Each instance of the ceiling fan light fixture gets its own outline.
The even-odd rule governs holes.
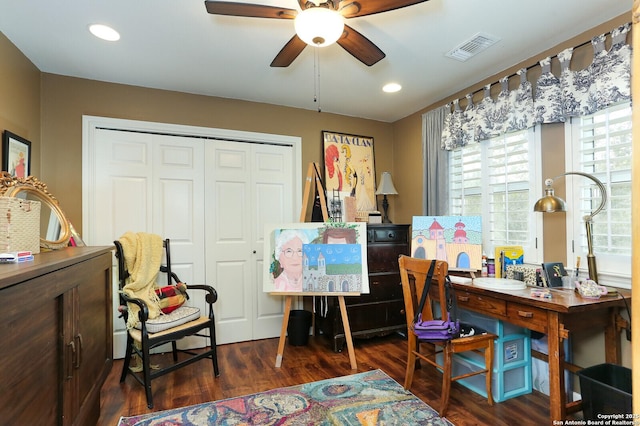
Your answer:
[[[337,12],[324,7],[313,7],[302,11],[295,17],[294,24],[296,33],[300,39],[309,45],[316,47],[324,47],[335,43],[341,36],[344,30],[344,18]]]

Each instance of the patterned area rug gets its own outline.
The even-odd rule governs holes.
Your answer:
[[[118,426],[167,425],[349,425],[442,425],[453,426],[450,422],[439,417],[436,411],[409,392],[405,391],[402,386],[379,369],[369,372],[361,373],[284,388],[276,389],[256,394],[130,417],[122,417]]]

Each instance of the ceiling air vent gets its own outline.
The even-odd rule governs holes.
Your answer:
[[[463,62],[476,55],[501,40],[500,38],[483,32],[476,34],[445,54],[447,57],[458,60]]]

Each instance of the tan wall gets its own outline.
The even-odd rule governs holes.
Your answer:
[[[31,167],[33,172],[39,173],[40,135],[41,122],[40,109],[40,71],[0,32],[0,132],[6,130],[31,141],[32,157]]]
[[[203,96],[108,83],[43,73],[42,84],[42,180],[47,182],[52,193],[56,195],[70,220],[78,230],[82,229],[81,213],[82,203],[81,169],[82,115],[88,115],[257,132],[297,136],[302,137],[302,162],[304,179],[309,162],[317,162],[323,168],[321,130],[328,130],[373,137],[376,170],[378,175],[384,170],[393,171],[393,140],[392,125],[388,123],[305,110],[236,100]]]

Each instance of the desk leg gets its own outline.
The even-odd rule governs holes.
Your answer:
[[[554,421],[564,421],[566,417],[566,397],[565,386],[564,363],[564,346],[560,334],[560,329],[561,323],[557,312],[548,311],[548,353],[549,375],[550,397],[550,414],[551,424]]]
[[[621,346],[620,331],[617,327],[618,308],[611,308],[609,314],[609,321],[604,333],[605,345],[605,360],[607,363],[620,364],[622,350]]]

